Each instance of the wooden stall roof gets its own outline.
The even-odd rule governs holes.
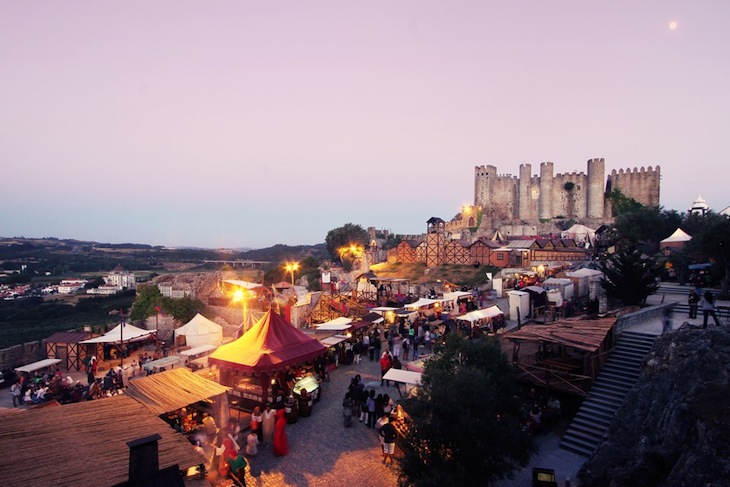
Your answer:
[[[78,343],[91,337],[93,333],[89,332],[58,332],[45,339],[46,343],[66,343],[64,344]]]
[[[156,415],[161,415],[188,405],[223,393],[231,388],[219,384],[194,373],[185,367],[172,369],[145,377],[129,381],[129,386],[126,391],[127,395],[134,398]]]
[[[128,480],[129,468],[129,450],[127,442],[158,433],[161,437],[158,443],[159,467],[164,468],[177,464],[181,471],[204,462],[203,457],[195,451],[188,440],[132,398],[122,395],[104,399],[82,402],[56,407],[26,410],[21,414],[6,415],[0,416],[0,444],[7,445],[0,458],[0,469],[3,485],[112,486]],[[49,453],[51,447],[56,453]]]
[[[585,319],[583,317],[569,318],[545,325],[524,325],[518,330],[505,333],[505,338],[514,341],[535,341],[552,343],[590,352],[598,351],[602,343],[616,322],[617,318],[612,316],[603,318]]]

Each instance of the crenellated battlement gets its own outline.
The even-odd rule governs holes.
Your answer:
[[[604,194],[607,189],[618,189],[625,195],[649,206],[659,206],[660,166],[645,166],[612,170],[607,178],[604,158],[594,158],[587,161],[587,171],[576,171],[554,173],[555,163],[548,161],[539,163],[539,175],[532,174],[532,163],[519,164],[519,176],[497,172],[496,166],[484,165],[475,167],[475,191],[474,204],[483,207],[487,218],[509,221],[519,220],[533,222],[557,217],[602,219],[611,217],[604,214],[609,208]]]

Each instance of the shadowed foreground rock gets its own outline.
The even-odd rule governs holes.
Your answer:
[[[630,392],[608,431],[607,437],[579,473],[583,485],[594,486],[730,486],[730,387],[728,380],[730,373],[730,331],[724,328],[712,327],[705,330],[689,327],[683,327],[676,331],[665,335],[658,340],[645,366],[641,377],[635,388]]]

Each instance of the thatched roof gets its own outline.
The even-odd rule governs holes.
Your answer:
[[[505,337],[512,341],[534,341],[552,343],[590,352],[598,351],[601,345],[613,327],[616,322],[617,318],[612,316],[603,318],[591,319],[573,318],[566,319],[545,325],[524,325],[518,330],[505,333]]]
[[[195,402],[221,394],[231,389],[193,373],[184,366],[130,381],[127,394],[140,402],[156,415],[160,415],[186,406]]]
[[[0,444],[6,446],[0,458],[0,469],[3,485],[103,486],[111,486],[127,480],[129,471],[129,450],[127,442],[157,433],[162,437],[158,444],[160,469],[177,464],[181,470],[200,464],[205,460],[195,451],[189,441],[135,400],[125,396],[113,397],[42,409],[30,409],[20,414],[0,415]]]

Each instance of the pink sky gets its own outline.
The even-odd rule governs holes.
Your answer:
[[[699,192],[717,212],[729,206],[726,156],[730,117],[730,2],[540,1],[317,1],[217,2],[159,1],[88,2],[72,1],[3,2],[0,6],[0,165],[2,177],[0,235],[69,238],[175,246],[244,247],[322,243],[329,230],[349,222],[404,233],[422,233],[431,215],[450,220],[463,204],[473,203],[473,174],[475,165],[494,164],[501,173],[517,174],[520,163],[555,162],[555,172],[585,171],[586,159],[604,157],[609,170],[660,164],[662,172],[661,203],[666,209],[686,210]]]

